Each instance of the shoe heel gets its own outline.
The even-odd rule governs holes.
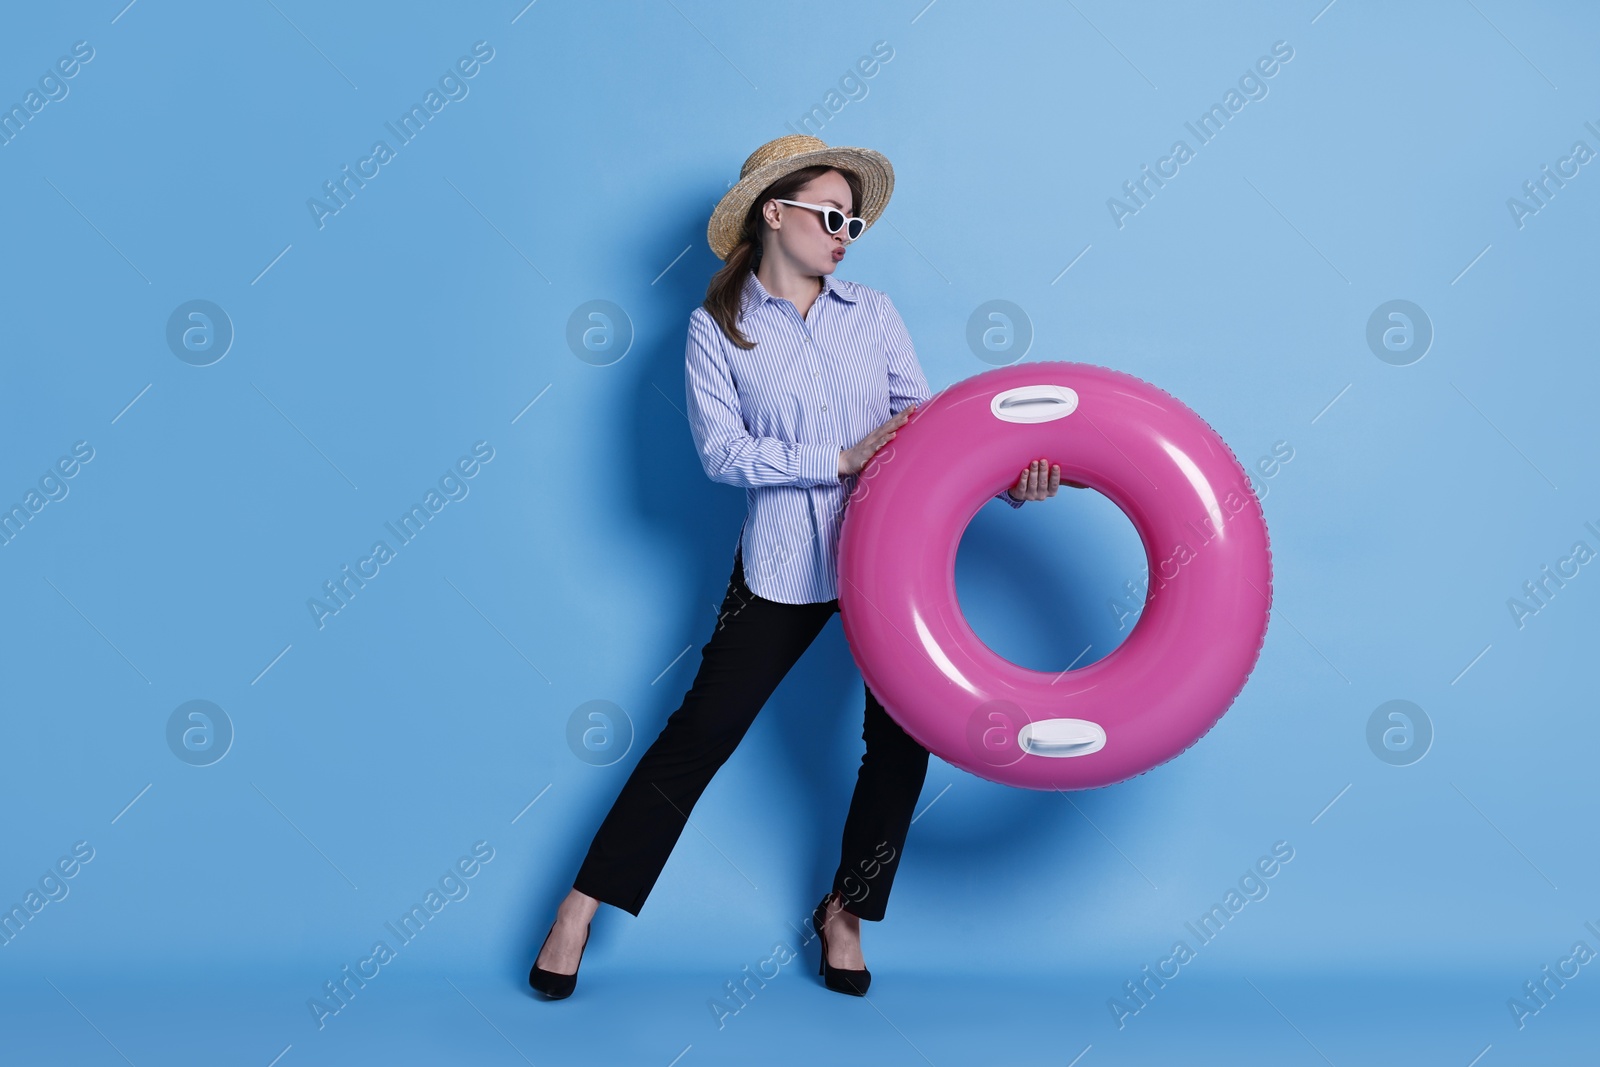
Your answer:
[[[819,936],[821,953],[819,972],[824,978],[824,984],[830,990],[850,995],[865,996],[871,980],[871,971],[865,968],[853,969],[832,966],[827,959],[827,940],[825,929],[828,906],[835,894],[830,891],[815,908],[813,914],[813,924]]]
[[[529,974],[529,984],[535,990],[542,993],[550,999],[563,999],[571,995],[575,989],[577,978],[577,971],[570,975],[549,971],[539,967],[534,963]],[[581,968],[582,955],[585,950],[590,931],[590,924],[586,924],[584,943],[580,951],[579,967]],[[540,948],[540,953],[547,942],[554,928],[553,924]]]

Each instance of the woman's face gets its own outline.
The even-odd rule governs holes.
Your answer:
[[[769,225],[777,224],[777,228],[768,232],[769,252],[773,243],[806,275],[830,275],[844,255],[847,241],[844,227],[834,235],[825,230],[822,213],[806,208],[801,208],[769,200],[762,209]],[[849,184],[839,172],[831,170],[814,179],[786,199],[841,208],[847,216],[856,214]]]

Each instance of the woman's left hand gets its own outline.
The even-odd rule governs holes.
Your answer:
[[[1037,501],[1056,495],[1059,485],[1064,484],[1076,488],[1089,488],[1084,485],[1070,481],[1062,482],[1059,464],[1048,464],[1048,460],[1040,459],[1032,462],[1029,467],[1023,470],[1015,485],[1008,488],[1007,493],[1015,500],[1026,501],[1030,500]]]

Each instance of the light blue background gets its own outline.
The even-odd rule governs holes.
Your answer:
[[[1597,578],[1585,567],[1520,629],[1506,603],[1581,540],[1599,550],[1593,316],[1600,170],[1589,164],[1520,228],[1506,203],[1600,124],[1600,16],[1581,3],[1269,4],[571,2],[319,6],[288,0],[218,5],[115,1],[14,11],[0,40],[0,102],[10,106],[80,39],[96,54],[0,153],[8,229],[1,254],[0,504],[15,504],[79,439],[95,456],[0,554],[6,620],[1,904],[17,902],[80,839],[95,856],[0,954],[18,1062],[478,1062],[786,1062],[840,1055],[922,1062],[1306,1062],[1536,1063],[1594,1037],[1597,977],[1588,966],[1520,1030],[1505,1003],[1600,925],[1593,775]],[[707,215],[751,150],[799,122],[879,40],[894,56],[814,134],[887,153],[898,180],[887,214],[853,250],[841,274],[892,294],[935,389],[989,368],[965,340],[974,309],[998,298],[1022,307],[1034,336],[1024,359],[1102,363],[1155,382],[1203,415],[1248,466],[1284,441],[1294,457],[1260,482],[1276,565],[1272,624],[1255,674],[1220,724],[1181,758],[1117,787],[1069,795],[1014,791],[933,761],[886,922],[866,925],[871,1004],[821,990],[812,943],[721,1029],[707,1003],[799,926],[831,876],[860,748],[861,683],[837,621],[829,623],[707,792],[639,920],[602,908],[571,1002],[533,1003],[523,978],[600,817],[693,678],[730,570],[744,494],[704,478],[682,413],[685,324],[718,263],[704,241]],[[1107,605],[1145,566],[1132,526],[1102,497],[1065,489],[1049,503],[984,506],[964,539],[957,573],[964,611],[997,651],[1042,670],[1103,657],[1122,636]],[[480,839],[495,858],[321,1031],[305,1004]],[[305,605],[480,440],[495,450],[468,488],[321,630]],[[1278,840],[1295,858],[1123,1029],[1106,1002],[1157,960]],[[1119,229],[1106,206],[1279,40],[1295,54],[1222,132]],[[480,39],[495,56],[320,230],[306,205]],[[192,298],[220,304],[238,334],[220,362],[192,367],[166,345],[167,318]],[[222,706],[237,734],[220,762],[194,768],[167,747],[168,717],[195,698]],[[1420,762],[1391,767],[1367,746],[1368,717],[1393,698],[1419,704],[1436,734]],[[1396,367],[1367,346],[1368,317],[1394,298],[1419,304],[1436,333],[1424,358]],[[617,704],[636,732],[625,758],[596,768],[567,745],[568,717],[595,699]],[[601,367],[568,347],[568,317],[592,299],[619,304],[634,335],[626,356]]]

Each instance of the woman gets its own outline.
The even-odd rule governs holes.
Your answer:
[[[572,993],[593,914],[602,900],[637,916],[696,802],[778,684],[838,608],[837,549],[845,502],[867,463],[930,393],[902,321],[885,293],[832,277],[847,248],[880,216],[893,189],[893,169],[882,154],[863,148],[829,148],[815,137],[791,134],[757,148],[711,216],[707,240],[725,265],[712,279],[705,302],[691,314],[686,359],[686,389],[691,429],[703,467],[712,480],[746,488],[748,508],[722,610],[692,688],[633,771],[599,829],[529,975],[532,987],[557,1000]],[[897,725],[866,688],[864,752],[845,826],[834,884],[812,914],[822,942],[820,970],[829,989],[863,996],[871,979],[860,949],[859,920],[881,920],[930,755]],[[1056,494],[1061,468],[1036,459],[1000,497],[1015,507]]]

